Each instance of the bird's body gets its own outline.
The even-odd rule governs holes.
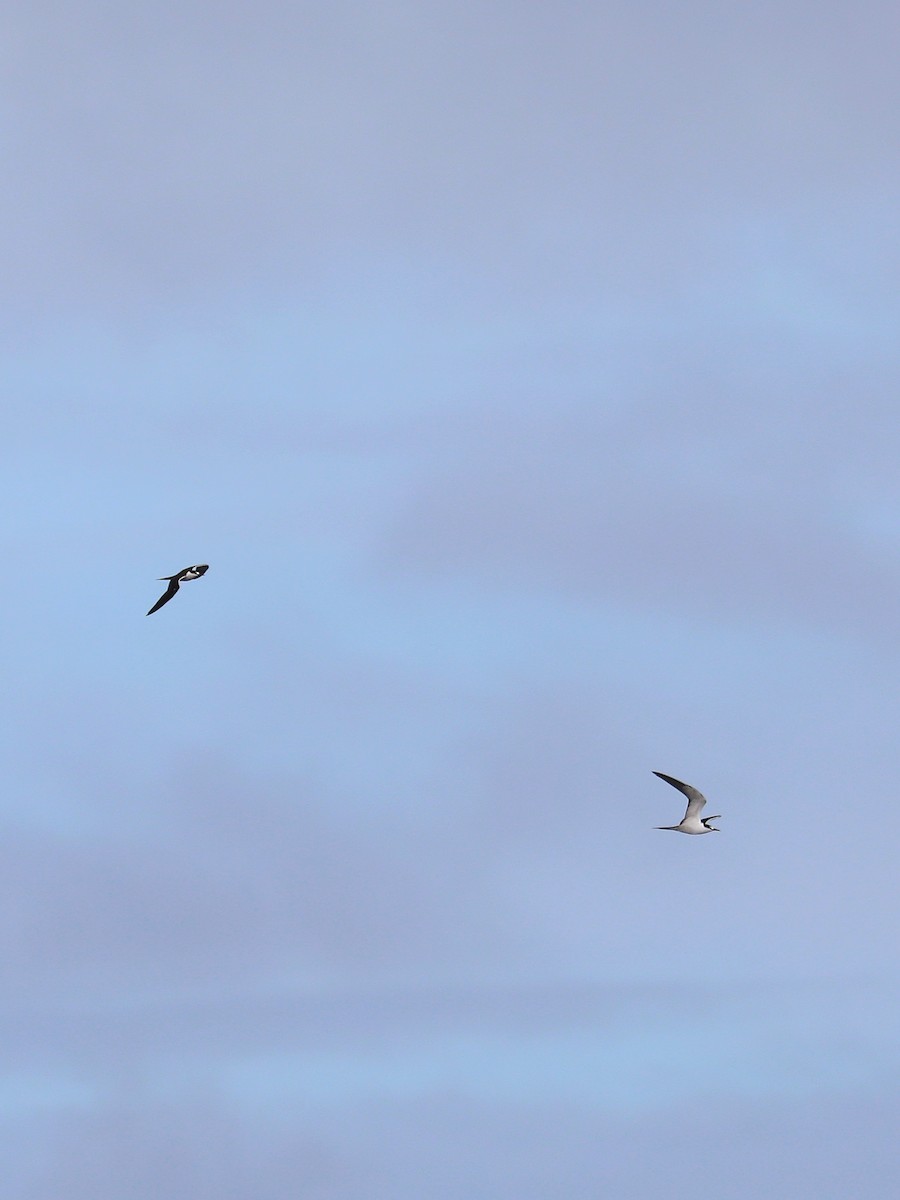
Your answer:
[[[172,598],[178,590],[181,583],[199,578],[208,571],[208,564],[198,564],[186,568],[170,577],[160,577],[168,582],[169,586],[164,593],[148,612],[146,615],[150,615],[158,610]]]
[[[660,829],[669,830],[694,835],[698,835],[720,830],[710,824],[713,819],[720,819],[718,815],[702,819],[699,814],[707,802],[703,794],[693,787],[665,774],[654,771],[654,774],[682,792],[688,799],[688,804],[684,817],[679,825],[666,827],[656,827]]]

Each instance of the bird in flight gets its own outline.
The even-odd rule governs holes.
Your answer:
[[[703,794],[695,788],[663,773],[654,770],[653,774],[665,781],[683,793],[688,799],[687,809],[681,823],[677,825],[657,828],[681,832],[686,834],[697,835],[720,830],[710,824],[712,820],[719,819],[719,815],[703,818],[698,816],[707,802]]]
[[[168,587],[164,593],[153,606],[146,615],[150,615],[155,612],[168,602],[177,592],[181,583],[199,578],[208,571],[208,564],[198,564],[186,568],[172,576],[160,578],[168,581]]]

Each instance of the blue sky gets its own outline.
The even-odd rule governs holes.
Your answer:
[[[896,759],[900,604],[898,460],[896,15],[888,4],[722,6],[264,3],[29,7],[3,17],[0,358],[3,551],[6,569],[2,707],[2,1161],[14,1200],[134,1196],[494,1199],[807,1196],[881,1198],[897,1175]],[[652,770],[692,781],[723,815],[717,838],[659,838],[681,800]],[[196,561],[211,570],[148,620],[161,577]]]

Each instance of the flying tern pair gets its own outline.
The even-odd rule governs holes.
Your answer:
[[[702,793],[692,786],[660,772],[653,771],[655,775],[680,791],[688,798],[688,804],[683,818],[679,825],[658,827],[658,829],[674,831],[692,835],[698,835],[720,831],[709,822],[719,819],[719,815],[703,818],[699,815],[707,802]],[[168,582],[168,588],[146,614],[150,615],[157,611],[174,597],[182,583],[194,580],[205,574],[208,569],[208,564],[199,564],[190,566],[175,574],[161,579]]]

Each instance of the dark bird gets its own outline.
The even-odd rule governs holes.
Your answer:
[[[660,829],[672,830],[693,835],[703,834],[719,830],[710,824],[711,820],[719,819],[718,815],[702,819],[699,814],[707,802],[703,794],[693,787],[665,774],[654,771],[655,775],[680,791],[688,798],[688,804],[684,817],[679,825],[667,827],[656,827]]]
[[[153,606],[146,615],[150,615],[155,612],[168,602],[177,592],[181,583],[199,578],[208,571],[208,564],[201,564],[188,567],[172,576],[159,578],[168,581],[169,586],[164,593]]]

